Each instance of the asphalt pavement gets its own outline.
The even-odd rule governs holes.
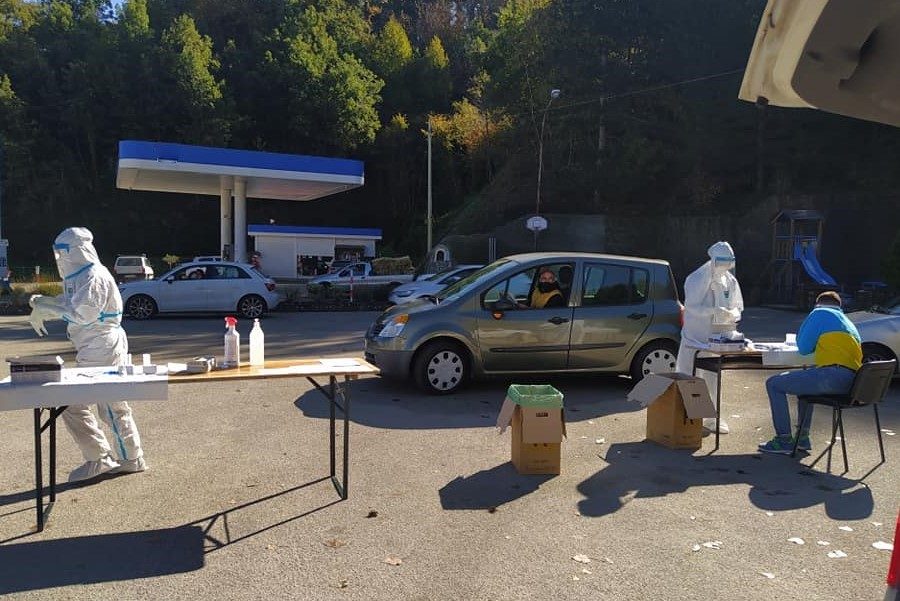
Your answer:
[[[802,468],[811,458],[759,455],[756,445],[772,436],[763,372],[738,372],[725,375],[722,412],[732,429],[714,454],[710,436],[698,452],[673,451],[645,441],[645,413],[624,399],[632,383],[625,377],[559,377],[548,380],[565,394],[568,437],[564,443],[561,476],[519,476],[509,464],[509,437],[493,428],[509,380],[484,381],[450,397],[428,397],[403,384],[368,377],[353,383],[349,501],[340,501],[328,479],[328,405],[318,392],[302,379],[171,385],[169,401],[133,403],[151,471],[103,479],[87,486],[63,485],[46,531],[34,534],[32,414],[28,411],[0,412],[0,594],[13,599],[517,599],[882,599],[890,552],[872,546],[891,541],[898,510],[898,438],[887,433],[900,430],[900,383],[895,383],[881,410],[888,461],[867,474],[879,462],[871,410],[851,411],[845,418],[851,470],[843,475],[839,451],[828,474],[824,458],[813,472]],[[264,320],[267,357],[361,356],[361,336],[374,313],[276,313]],[[126,323],[133,353],[151,352],[156,361],[182,360],[200,354],[221,354],[223,324],[220,317],[175,317]],[[49,338],[37,340],[24,318],[2,317],[0,334],[5,354],[72,353],[60,324],[51,324]],[[803,314],[750,308],[742,329],[753,339],[777,339],[798,326]],[[61,480],[82,458],[63,428],[59,433],[59,472]],[[831,427],[828,413],[820,409],[814,417],[813,452],[821,450]],[[239,324],[246,346],[249,324]]]

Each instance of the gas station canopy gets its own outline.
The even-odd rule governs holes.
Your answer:
[[[170,143],[124,140],[119,143],[117,187],[122,189],[220,196],[221,206],[221,250],[224,255],[246,262],[246,198],[309,201],[364,185],[364,165],[356,160],[185,145]]]

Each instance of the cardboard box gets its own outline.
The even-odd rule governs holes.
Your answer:
[[[497,423],[501,435],[511,423],[511,461],[520,474],[559,474],[561,470],[561,442],[566,433],[562,400],[564,396],[551,386],[543,385],[512,385],[501,408]]]
[[[715,405],[710,396],[705,382],[702,378],[694,377],[679,373],[667,374],[650,374],[640,381],[628,395],[628,399],[639,403],[643,407],[647,407],[647,439],[671,448],[682,449],[697,449],[701,447],[702,439],[702,417],[716,417]]]
[[[60,356],[38,356],[20,357],[16,356],[5,359],[9,364],[11,384],[30,384],[37,385],[61,381],[62,366],[64,362]]]

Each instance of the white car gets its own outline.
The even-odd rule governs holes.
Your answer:
[[[413,301],[420,298],[437,294],[445,288],[482,268],[482,265],[460,265],[444,272],[398,286],[392,290],[388,300],[392,303],[397,305]]]
[[[125,314],[135,319],[147,319],[158,313],[187,312],[201,312],[236,313],[247,319],[258,318],[278,305],[280,298],[275,291],[276,285],[274,281],[247,264],[230,262],[192,262],[177,267],[155,280],[125,283],[118,286],[123,298]]]
[[[900,299],[896,299],[886,307],[876,307],[868,310],[849,313],[848,317],[856,326],[860,334],[865,361],[884,360],[896,359],[900,358]]]

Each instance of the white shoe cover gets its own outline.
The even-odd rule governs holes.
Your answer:
[[[711,432],[715,432],[715,418],[703,418],[703,428]],[[731,431],[724,419],[720,419],[719,428],[719,434],[727,434]]]
[[[120,474],[121,473],[137,473],[145,471],[149,468],[142,457],[131,460],[125,460],[121,461],[119,466],[111,470],[110,473]]]
[[[69,483],[83,481],[95,478],[120,466],[113,458],[107,455],[96,461],[88,461],[77,468],[70,473],[68,479]]]

